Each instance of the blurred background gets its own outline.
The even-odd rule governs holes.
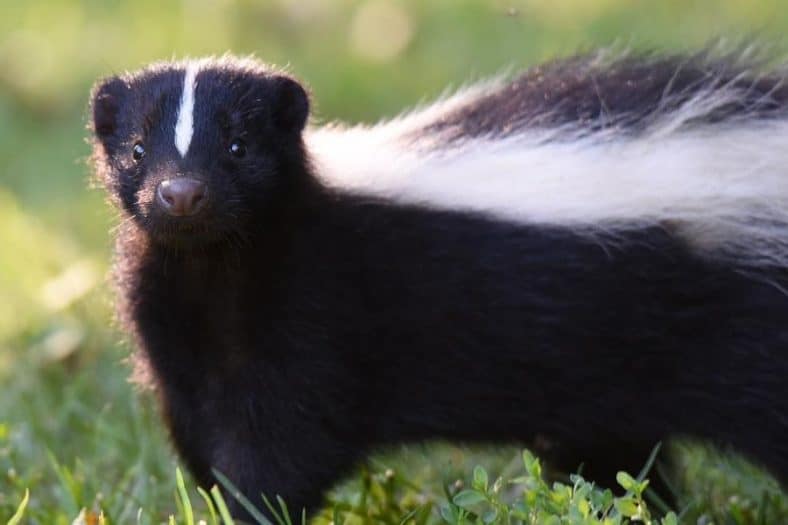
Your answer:
[[[133,391],[123,359],[128,350],[112,324],[111,291],[107,285],[111,230],[116,218],[99,191],[89,189],[86,134],[87,97],[91,85],[98,77],[133,69],[154,60],[228,52],[253,54],[266,61],[286,66],[312,88],[316,120],[373,121],[437,96],[445,90],[511,68],[524,67],[549,58],[610,44],[638,49],[691,50],[718,38],[733,44],[752,38],[773,47],[777,56],[784,56],[784,35],[788,28],[788,0],[217,0],[34,0],[23,2],[0,0],[0,522],[14,511],[26,487],[31,489],[31,523],[69,523],[83,506],[109,508],[120,524],[143,506],[158,514],[171,507],[173,460],[150,405],[149,395]],[[773,485],[742,467],[748,490],[758,494]]]

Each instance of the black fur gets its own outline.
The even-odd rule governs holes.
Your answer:
[[[614,246],[602,246],[565,228],[503,223],[466,213],[431,210],[325,189],[313,175],[301,136],[308,109],[307,95],[295,81],[261,65],[224,59],[205,66],[198,75],[194,141],[184,161],[174,148],[172,134],[182,87],[183,65],[162,65],[100,83],[92,97],[97,171],[128,218],[119,229],[116,268],[121,316],[153,373],[174,443],[202,485],[213,484],[212,467],[222,471],[256,502],[258,493],[281,494],[292,508],[316,509],[324,490],[375,446],[440,437],[471,442],[548,440],[561,467],[571,471],[584,461],[587,474],[609,484],[616,469],[638,470],[657,441],[672,435],[691,435],[731,445],[771,470],[782,482],[788,480],[788,297],[771,283],[786,280],[783,269],[753,279],[714,259],[698,257],[667,228],[632,229],[621,233]],[[567,77],[544,80],[536,69],[506,88],[514,95],[505,100],[500,93],[476,101],[432,125],[436,133],[449,126],[460,135],[495,134],[515,122],[531,122],[536,107],[559,123],[596,117],[603,99],[611,112],[643,119],[656,110],[657,95],[678,79],[682,93],[706,73],[693,69],[680,73],[660,62],[652,69],[625,61],[594,86],[609,92],[592,96],[589,81],[570,64],[549,69]],[[159,180],[185,174],[207,182],[211,201],[199,216],[173,219],[157,209],[151,197]],[[773,111],[784,111],[783,89],[760,78],[753,93],[779,92]],[[226,149],[236,136],[247,142],[248,154],[238,161]],[[138,164],[132,160],[131,148],[139,140],[148,152]],[[545,111],[553,95],[567,102]],[[741,113],[752,107],[743,99]]]
[[[445,143],[481,136],[500,138],[514,134],[525,128],[567,128],[575,139],[578,133],[592,133],[612,129],[631,134],[644,130],[658,117],[680,108],[693,98],[716,95],[723,90],[732,94],[730,101],[723,103],[688,123],[700,125],[724,122],[742,118],[776,118],[788,114],[788,87],[779,75],[758,73],[757,66],[734,57],[720,58],[707,53],[690,56],[628,55],[610,58],[602,53],[551,62],[531,69],[503,85],[445,114],[426,126],[417,134],[439,135]]]

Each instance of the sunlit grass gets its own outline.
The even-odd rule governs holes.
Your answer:
[[[574,474],[564,481],[549,483],[545,481],[540,461],[529,452],[481,456],[489,463],[500,463],[491,469],[478,465],[465,469],[456,477],[437,476],[430,483],[409,478],[410,469],[395,456],[374,460],[356,476],[329,495],[322,511],[308,520],[303,509],[293,509],[279,496],[262,494],[249,499],[239,494],[233,483],[218,472],[219,485],[206,490],[187,481],[179,469],[175,469],[174,488],[168,492],[169,500],[156,513],[140,505],[133,519],[138,524],[234,525],[239,522],[231,517],[225,498],[236,499],[248,511],[254,523],[264,525],[324,525],[505,525],[512,524],[535,525],[624,525],[639,523],[646,525],[674,525],[678,523],[783,524],[788,517],[788,501],[772,487],[767,487],[752,500],[747,493],[728,495],[727,500],[708,507],[697,501],[677,511],[663,511],[653,505],[647,493],[656,449],[638,476],[619,471],[616,487],[600,487]],[[45,515],[35,516],[27,488],[8,524],[16,524],[27,518],[47,523],[71,523],[77,525],[106,525],[114,523],[129,523],[130,513],[114,514],[100,498],[90,507],[81,506],[82,486],[72,471],[54,462],[61,487],[74,499]],[[444,447],[431,449],[430,462],[435,465],[448,452],[461,450]],[[501,467],[500,458],[512,458]],[[398,468],[384,465],[393,460]],[[468,456],[465,463],[468,468],[473,464]],[[152,504],[152,500],[144,500],[139,505]],[[67,516],[75,516],[73,523]]]

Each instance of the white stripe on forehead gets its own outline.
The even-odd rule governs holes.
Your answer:
[[[190,63],[187,67],[184,73],[184,83],[174,133],[174,143],[182,158],[186,156],[190,145],[194,130],[193,121],[193,116],[195,101],[196,76],[200,67],[195,63]]]

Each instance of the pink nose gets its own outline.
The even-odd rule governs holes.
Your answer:
[[[207,200],[207,187],[205,183],[195,179],[184,177],[179,177],[162,181],[157,187],[156,198],[158,205],[171,216],[190,216],[199,212],[204,206]]]

